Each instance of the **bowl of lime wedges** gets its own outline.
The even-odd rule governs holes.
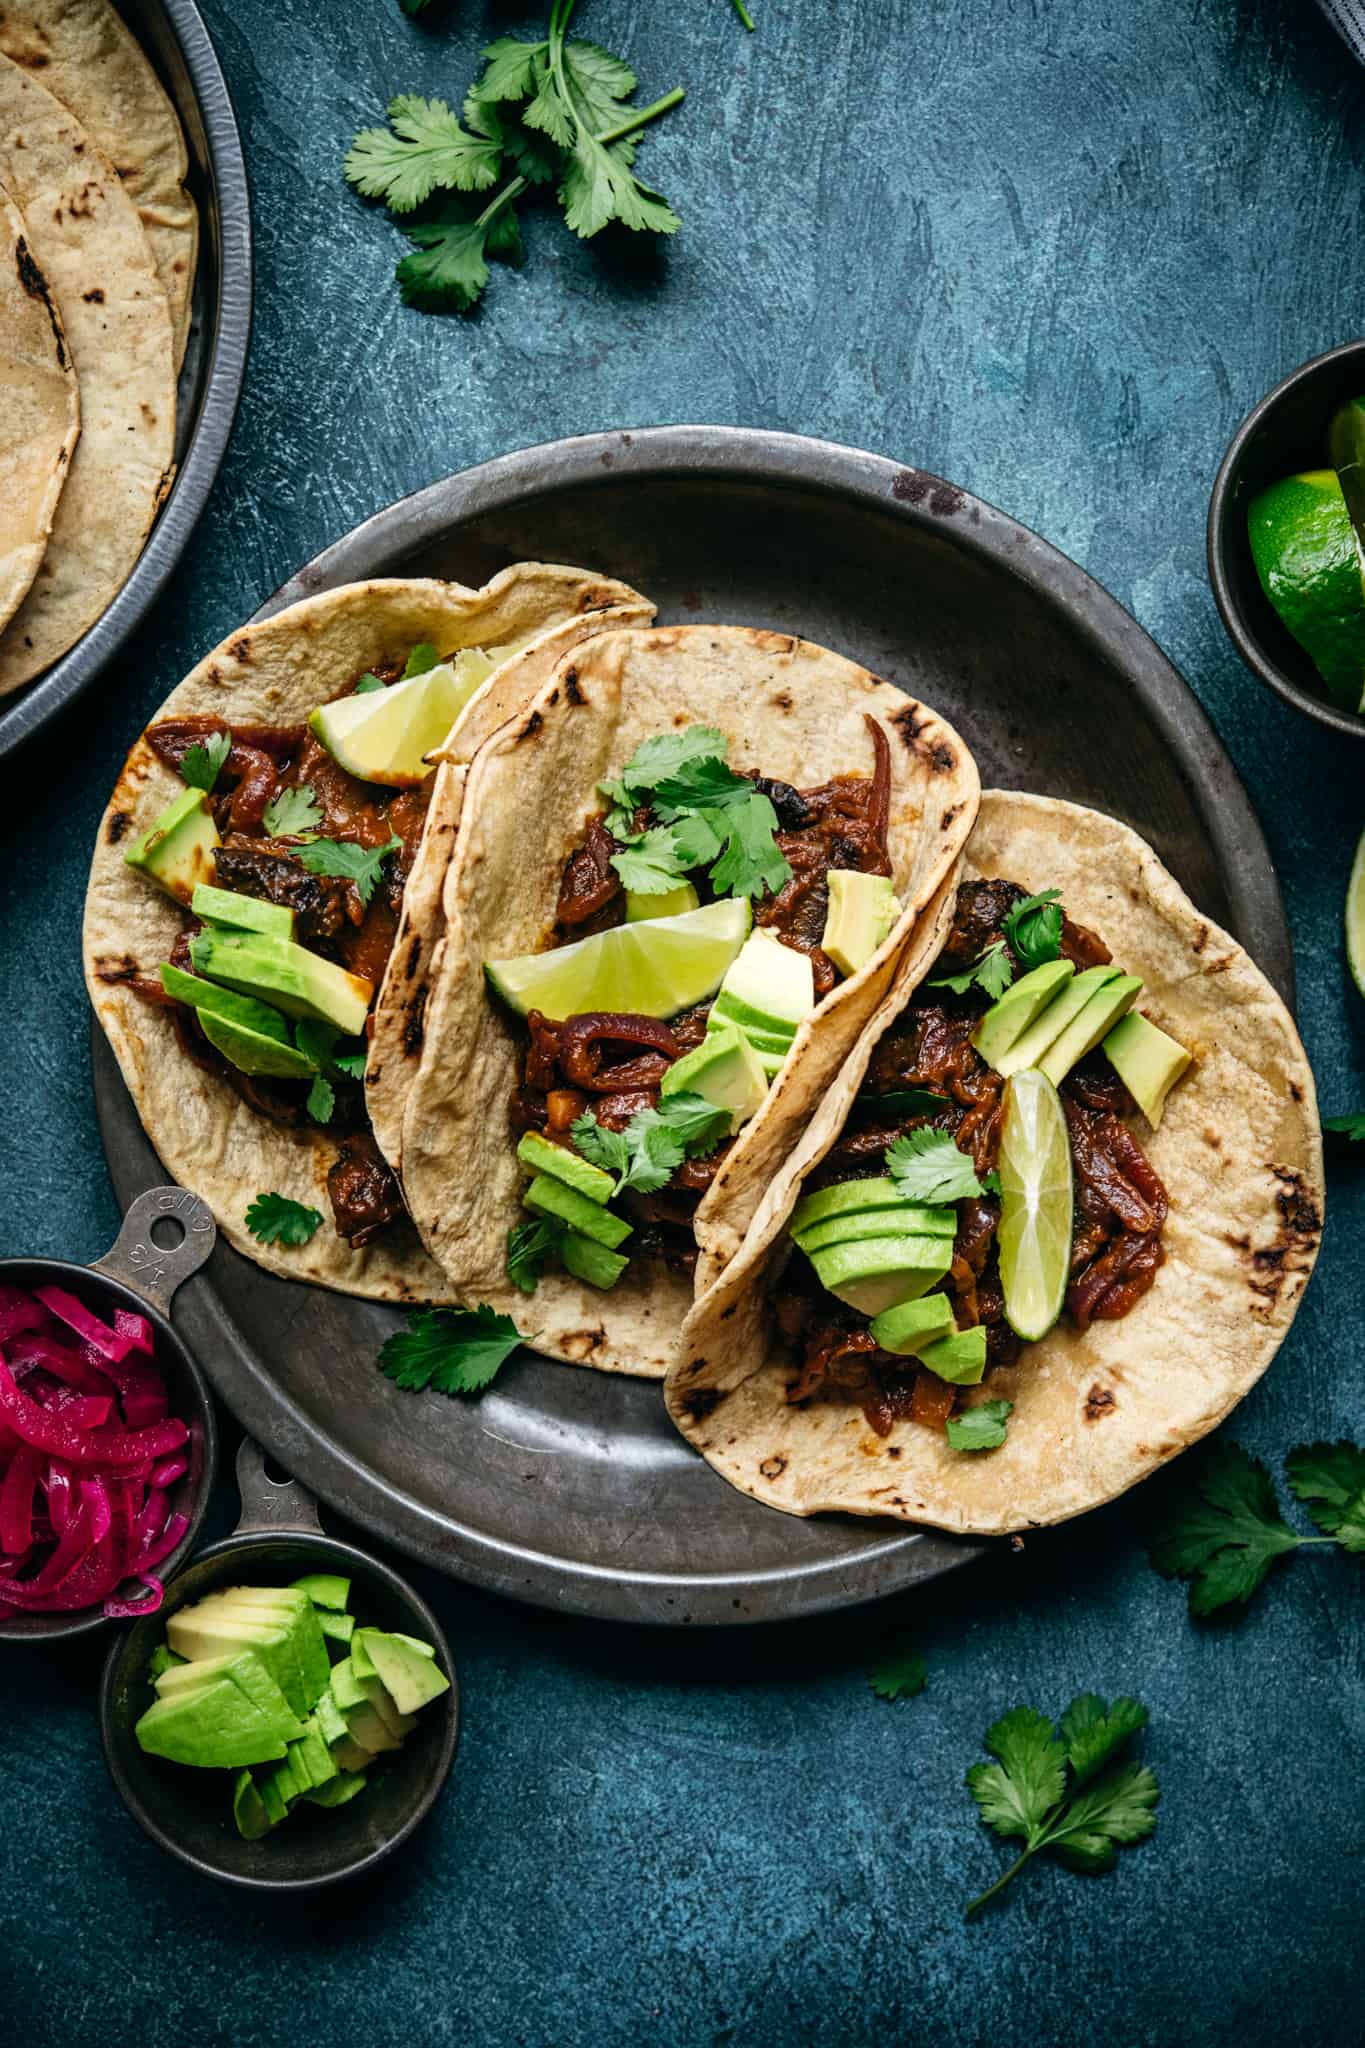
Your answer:
[[[1277,694],[1318,721],[1348,735],[1365,737],[1365,344],[1364,340],[1344,344],[1301,365],[1271,390],[1242,422],[1220,465],[1210,503],[1207,540],[1210,581],[1223,623],[1246,664]]]

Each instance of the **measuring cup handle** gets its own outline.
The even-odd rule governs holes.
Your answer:
[[[148,1190],[132,1202],[115,1243],[104,1257],[94,1262],[93,1270],[127,1285],[165,1314],[178,1287],[206,1261],[216,1241],[216,1227],[207,1203],[186,1189],[168,1186]],[[174,1245],[164,1249],[152,1239],[153,1224],[164,1218],[169,1232],[179,1225],[181,1235]]]
[[[234,1534],[322,1534],[315,1498],[293,1478],[278,1484],[267,1475],[265,1453],[252,1438],[244,1438],[237,1453],[236,1474],[243,1512]]]

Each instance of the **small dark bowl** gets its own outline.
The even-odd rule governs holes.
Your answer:
[[[460,1694],[448,1644],[435,1616],[411,1587],[387,1566],[352,1546],[321,1535],[308,1497],[293,1484],[277,1488],[282,1505],[302,1499],[312,1528],[253,1526],[205,1550],[170,1587],[161,1613],[138,1622],[112,1646],[104,1671],[100,1699],[100,1732],[113,1781],[134,1819],[163,1849],[205,1875],[247,1890],[299,1893],[366,1873],[407,1839],[433,1806],[450,1772],[458,1740]],[[375,1765],[365,1790],[342,1808],[322,1809],[299,1804],[282,1825],[260,1840],[247,1842],[236,1833],[231,1811],[231,1771],[197,1770],[145,1754],[135,1741],[134,1724],[156,1696],[146,1676],[148,1657],[163,1638],[165,1617],[222,1586],[233,1584],[285,1585],[309,1572],[343,1573],[354,1580],[353,1609],[362,1623],[408,1633],[432,1643],[451,1690],[419,1711],[416,1727],[400,1748]],[[260,1489],[261,1454],[248,1440],[238,1466],[255,1461],[256,1475],[243,1483],[250,1519],[250,1489]]]
[[[1365,340],[1342,345],[1301,365],[1272,389],[1242,422],[1222,461],[1212,490],[1207,527],[1208,568],[1215,601],[1229,636],[1249,668],[1289,704],[1352,739],[1365,737],[1365,719],[1332,703],[1309,657],[1286,630],[1263,592],[1252,559],[1247,530],[1249,502],[1264,486],[1301,470],[1328,467],[1327,438],[1331,417],[1339,404],[1365,393]]]

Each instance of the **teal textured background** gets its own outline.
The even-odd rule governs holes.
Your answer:
[[[1266,824],[1297,940],[1301,1019],[1327,1110],[1365,1101],[1359,1003],[1343,974],[1338,913],[1361,816],[1364,755],[1292,714],[1242,671],[1218,627],[1203,573],[1203,515],[1216,461],[1241,413],[1294,363],[1360,330],[1361,77],[1307,0],[758,0],[759,34],[745,37],[725,0],[581,0],[579,29],[634,58],[646,99],[682,82],[688,102],[648,137],[641,166],[685,218],[671,247],[578,246],[551,216],[532,216],[524,272],[499,270],[474,319],[433,319],[403,310],[390,280],[401,238],[339,184],[342,147],[401,88],[460,94],[490,33],[535,33],[544,9],[461,0],[418,28],[386,0],[203,0],[240,117],[254,186],[258,317],[246,398],[220,483],[170,596],[112,672],[0,780],[0,991],[7,1050],[0,1249],[94,1257],[117,1227],[93,1120],[77,936],[88,842],[124,749],[169,684],[316,549],[404,491],[502,451],[574,431],[688,420],[786,427],[864,445],[949,476],[1045,533],[1113,589],[1181,666],[1222,731]],[[708,2044],[1234,2042],[1310,2048],[1360,2041],[1364,1702],[1359,1568],[1316,1552],[1288,1565],[1239,1624],[1198,1630],[1143,1556],[1143,1493],[882,1612],[741,1635],[677,1638],[548,1618],[415,1575],[445,1618],[466,1687],[465,1733],[449,1793],[413,1848],[362,1894],[287,1905],[242,1900],[185,1875],[134,1829],[105,1778],[91,1708],[100,1651],[0,1652],[0,2011],[13,2041],[273,2044]],[[990,1720],[1019,1699],[1053,1710],[1089,1687],[1141,1694],[1153,1716],[1142,1747],[1164,1790],[1157,1836],[1096,1882],[1038,1867],[976,1925],[960,1912],[1008,1858],[977,1823],[961,1779]],[[1361,1191],[1338,1167],[1321,1269],[1277,1366],[1239,1412],[1230,1433],[1269,1458],[1304,1438],[1362,1433]],[[863,1668],[888,1624],[911,1628],[932,1666],[924,1696],[892,1707],[869,1694]]]

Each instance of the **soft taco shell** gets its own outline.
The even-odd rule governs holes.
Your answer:
[[[145,1003],[126,986],[134,976],[154,974],[184,923],[184,911],[122,857],[184,785],[141,737],[132,749],[100,825],[87,894],[83,944],[87,990],[151,1140],[170,1175],[208,1200],[220,1228],[237,1249],[271,1271],[379,1299],[449,1301],[454,1292],[409,1227],[396,1226],[364,1251],[354,1251],[333,1229],[325,1175],[337,1157],[337,1141],[320,1128],[289,1130],[251,1111],[228,1083],[198,1069],[180,1052],[170,1014]],[[403,661],[414,644],[431,641],[444,655],[466,646],[520,647],[568,617],[602,582],[584,571],[538,564],[509,567],[479,591],[433,580],[392,579],[356,584],[310,598],[231,636],[190,671],[151,721],[189,714],[218,714],[227,722],[292,724],[367,669]],[[245,1207],[261,1191],[274,1191],[321,1210],[325,1220],[307,1247],[262,1246],[244,1228]]]
[[[21,214],[0,185],[0,630],[7,623],[28,591],[40,565],[80,426],[79,391],[56,301],[32,253]]]
[[[912,993],[912,976],[849,1061],[786,1170],[770,1188],[739,1257],[687,1319],[666,1391],[673,1421],[726,1479],[755,1498],[800,1516],[827,1510],[887,1516],[969,1534],[1000,1534],[1064,1520],[1116,1496],[1215,1427],[1265,1370],[1288,1329],[1316,1258],[1325,1195],[1313,1075],[1289,1012],[1238,943],[1201,915],[1141,837],[1109,817],[1056,799],[988,791],[967,852],[967,876],[1006,876],[1032,891],[1059,885],[1068,915],[1097,931],[1125,970],[1144,978],[1139,1007],[1195,1055],[1154,1133],[1141,1118],[1134,1127],[1170,1195],[1163,1265],[1152,1288],[1126,1317],[1078,1333],[1062,1325],[969,1397],[1014,1402],[1006,1445],[992,1453],[954,1453],[938,1433],[908,1420],[879,1438],[856,1404],[828,1398],[792,1407],[784,1398],[792,1369],[769,1320],[769,1290],[786,1253],[785,1227],[805,1177],[839,1133],[877,1038]]]
[[[459,1293],[516,1314],[534,1347],[552,1357],[646,1377],[662,1377],[692,1295],[691,1282],[653,1259],[627,1271],[611,1291],[592,1290],[560,1272],[545,1275],[531,1301],[511,1287],[504,1272],[507,1228],[519,1219],[524,1176],[516,1161],[507,1117],[522,1032],[486,995],[483,962],[541,948],[550,936],[563,864],[602,803],[595,789],[650,735],[695,723],[714,724],[728,735],[730,763],[809,787],[839,772],[872,772],[873,753],[863,714],[882,725],[891,749],[892,784],[888,846],[903,914],[872,962],[837,988],[797,1034],[792,1054],[759,1113],[745,1128],[698,1212],[698,1234],[709,1257],[722,1261],[739,1244],[768,1177],[777,1170],[890,983],[920,914],[956,861],[974,818],[980,790],[973,761],[958,736],[933,713],[844,657],[788,636],[742,628],[691,626],[603,634],[566,658],[526,713],[485,746],[470,769],[456,850],[444,882],[445,929],[427,1012],[425,1050],[409,1096],[403,1135],[404,1181],[413,1218]]]

